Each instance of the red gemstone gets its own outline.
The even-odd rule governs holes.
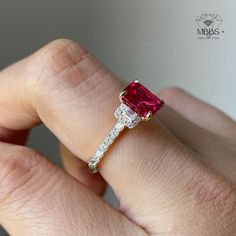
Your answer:
[[[124,89],[125,92],[122,98],[123,102],[142,117],[146,117],[151,110],[153,116],[154,115],[155,115],[158,110],[160,110],[164,103],[162,100],[161,100],[153,93],[141,84],[135,81],[131,83]]]

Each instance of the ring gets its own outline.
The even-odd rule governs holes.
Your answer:
[[[89,169],[91,173],[96,173],[99,169],[99,164],[105,153],[116,139],[119,135],[126,127],[130,129],[134,128],[139,122],[143,121],[147,121],[159,111],[164,105],[164,101],[160,99],[152,92],[145,87],[137,80],[135,80],[128,85],[120,94],[119,97],[121,104],[116,110],[114,114],[115,118],[117,119],[117,123],[114,127],[106,137],[103,142],[97,150],[95,154],[91,158],[88,164]]]

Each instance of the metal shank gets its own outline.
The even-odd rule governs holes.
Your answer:
[[[117,120],[117,122],[113,129],[112,129],[103,142],[97,150],[95,154],[91,158],[88,164],[89,169],[92,173],[96,173],[98,170],[98,166],[105,153],[111,145],[116,139],[123,130],[126,127],[130,128],[130,129],[135,127],[142,119],[139,115],[126,105],[122,103],[116,110],[114,114]]]
[[[93,157],[90,160],[88,164],[89,170],[93,173],[99,172],[98,171],[98,165],[100,161],[103,157],[105,153],[109,148],[111,145],[123,130],[126,127],[120,123],[119,124],[119,120],[114,127],[107,136],[104,141],[100,146]]]

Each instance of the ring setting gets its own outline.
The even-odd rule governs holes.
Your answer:
[[[106,137],[103,142],[99,147],[96,152],[90,159],[88,166],[91,173],[96,173],[99,169],[99,164],[105,153],[123,130],[127,128],[131,129],[138,125],[142,121],[147,121],[153,116],[162,108],[164,104],[163,100],[159,98],[152,92],[145,87],[137,80],[135,80],[128,85],[120,94],[119,97],[121,103],[119,107],[115,110],[114,115],[117,120],[116,124]]]

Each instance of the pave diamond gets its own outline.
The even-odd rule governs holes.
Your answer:
[[[105,152],[107,151],[109,147],[115,140],[119,135],[125,127],[125,126],[118,121],[115,126],[107,136],[104,141],[97,150],[93,157],[90,160],[88,165],[92,173],[93,172],[97,172],[97,168],[98,164],[103,156],[104,156]]]
[[[119,123],[124,125],[125,126],[129,128],[133,128],[141,121],[141,117],[128,106],[127,105],[122,103],[117,109],[114,114],[117,119],[118,119]]]

